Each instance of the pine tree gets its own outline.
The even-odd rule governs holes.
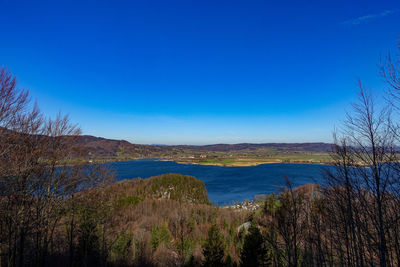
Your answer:
[[[203,266],[223,266],[224,264],[223,257],[224,259],[224,250],[223,237],[222,235],[215,224],[213,224],[210,228],[208,232],[208,237],[207,237],[205,245],[203,247],[203,252],[205,259]]]
[[[153,249],[156,250],[158,246],[162,243],[169,244],[170,240],[170,233],[166,224],[167,223],[163,223],[161,226],[157,226],[153,227],[151,235],[150,242],[152,246]]]
[[[253,221],[249,229],[249,233],[245,237],[243,247],[240,258],[241,266],[251,267],[256,266],[264,266],[265,260],[266,255],[267,255],[263,237],[259,229],[254,221]]]

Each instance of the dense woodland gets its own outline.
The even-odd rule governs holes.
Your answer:
[[[230,207],[218,207],[211,205],[203,182],[193,177],[176,174],[168,174],[152,178],[115,182],[112,171],[101,165],[74,162],[86,151],[79,140],[80,130],[61,115],[54,119],[48,119],[29,100],[28,92],[18,88],[15,77],[4,68],[0,72],[0,266],[400,266],[400,184],[399,146],[400,126],[397,119],[400,105],[400,59],[388,57],[381,63],[381,75],[387,83],[385,105],[375,103],[376,96],[360,84],[359,98],[341,127],[336,130],[331,154],[335,168],[325,172],[325,183],[321,185],[309,185],[293,188],[289,177],[284,178],[284,184],[280,193],[269,195],[259,209],[253,211]]]

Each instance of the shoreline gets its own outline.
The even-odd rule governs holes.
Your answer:
[[[300,162],[302,161],[296,162],[279,162],[275,161],[265,162],[256,162],[258,161],[252,162],[240,162],[226,163],[204,162],[197,162],[181,161],[176,159],[158,158],[135,158],[137,159],[119,160],[102,161],[102,163],[110,163],[127,162],[141,160],[167,161],[174,162],[179,164],[194,165],[214,166],[225,167],[253,167],[266,164],[301,164],[320,165],[324,165],[328,166],[333,164],[332,163],[324,162],[306,162],[308,161]],[[91,164],[95,164],[100,162],[94,162],[92,163],[88,163]]]
[[[328,165],[326,166],[333,165],[329,163],[313,162],[238,162],[225,164],[223,163],[217,163],[197,162],[188,162],[172,160],[164,160],[167,161],[172,161],[181,164],[202,165],[209,166],[230,167],[253,167],[261,165],[272,164],[300,164],[321,165]]]
[[[159,158],[151,157],[149,158],[142,158],[120,159],[93,159],[89,161],[85,162],[85,164],[101,164],[114,163],[136,161],[144,160],[165,161],[169,161],[174,162],[179,164],[202,165],[207,166],[230,167],[255,167],[260,165],[271,164],[300,164],[319,165],[323,165],[328,166],[333,165],[333,162],[327,162],[305,161],[288,162],[280,161],[246,161],[246,158],[242,158],[243,161],[239,160],[233,162],[227,163],[209,162],[189,161],[185,161],[183,157],[183,159],[164,158]]]

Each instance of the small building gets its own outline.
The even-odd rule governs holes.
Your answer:
[[[201,153],[200,158],[206,158],[208,156],[206,154],[202,154]]]

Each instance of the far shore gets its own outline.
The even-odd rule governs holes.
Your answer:
[[[332,163],[326,162],[304,161],[289,162],[279,161],[241,161],[239,160],[234,162],[226,163],[210,162],[188,161],[183,161],[178,159],[160,158],[134,158],[130,159],[122,159],[124,160],[111,159],[93,160],[89,162],[89,164],[106,163],[110,163],[125,162],[148,159],[152,159],[160,161],[171,161],[180,164],[203,165],[208,166],[231,167],[248,167],[257,166],[265,164],[302,164],[325,165],[332,165]]]
[[[171,160],[177,163],[182,164],[202,165],[226,167],[248,167],[261,165],[266,164],[305,164],[324,165],[332,165],[328,163],[314,162],[271,162],[238,162],[230,163],[226,164],[222,163],[194,162],[186,162]]]

